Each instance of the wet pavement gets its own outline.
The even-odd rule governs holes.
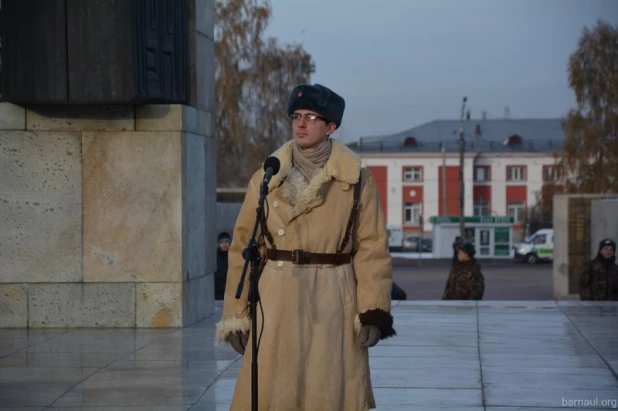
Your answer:
[[[543,301],[405,301],[394,302],[393,311],[398,336],[382,342],[370,350],[371,373],[378,410],[527,411],[618,409],[618,302]],[[217,312],[213,317],[186,328],[153,330],[141,329],[0,329],[0,410],[157,410],[228,410],[241,358],[228,346],[215,344],[214,322],[220,318]]]

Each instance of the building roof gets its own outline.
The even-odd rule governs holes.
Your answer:
[[[560,151],[565,137],[561,125],[560,119],[489,119],[481,120],[472,119],[464,121],[464,138],[466,151],[471,151],[479,153],[552,153]],[[441,152],[443,145],[446,152],[459,152],[459,120],[435,120],[404,131],[389,135],[362,137],[357,142],[347,145],[356,152],[372,153],[419,152]]]

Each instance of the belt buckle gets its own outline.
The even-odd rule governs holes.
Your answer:
[[[292,263],[296,265],[300,265],[304,264],[305,254],[303,250],[297,249],[292,251]]]

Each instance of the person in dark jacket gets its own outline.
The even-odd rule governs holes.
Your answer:
[[[475,253],[475,249],[474,245],[470,243],[465,243],[458,250],[458,258],[459,262],[453,266],[449,274],[442,299],[445,300],[482,300],[485,288],[484,278],[480,266],[474,257]]]
[[[224,298],[228,267],[228,252],[231,242],[231,237],[228,232],[223,232],[218,235],[217,262],[217,266],[215,274],[215,300],[223,300]]]
[[[579,288],[581,300],[618,300],[618,267],[615,263],[616,242],[610,239],[604,239],[599,244],[599,248],[598,253],[595,258],[588,262],[583,269],[580,278]]]
[[[453,249],[453,253],[452,266],[454,266],[459,262],[458,258],[458,254],[459,250],[463,243],[462,237],[458,235],[452,245]]]

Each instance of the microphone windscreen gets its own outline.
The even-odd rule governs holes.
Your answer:
[[[280,168],[280,162],[278,158],[273,156],[269,156],[265,161],[263,167],[265,172],[270,166],[273,170],[273,175],[277,174]]]

